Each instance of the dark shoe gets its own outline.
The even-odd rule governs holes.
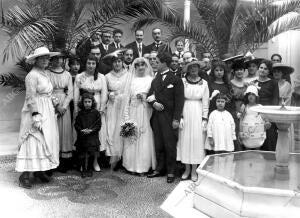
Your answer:
[[[27,189],[31,189],[32,187],[32,183],[29,177],[30,176],[26,176],[28,175],[23,173],[19,178],[19,186]]]
[[[175,177],[173,176],[167,176],[167,183],[173,183],[175,179]]]
[[[141,177],[144,177],[148,174],[146,173],[138,173],[137,175]]]
[[[154,172],[146,176],[149,178],[160,177],[161,176],[160,172],[156,171],[154,171]]]
[[[49,183],[50,182],[50,178],[46,176],[47,175],[43,172],[34,172],[34,177],[39,178],[42,183]]]
[[[90,170],[88,171],[87,172],[87,177],[92,177],[93,176],[93,172],[94,171]]]
[[[87,176],[85,171],[81,171],[81,176],[82,178],[86,178]]]
[[[68,169],[66,164],[67,164],[65,159],[63,158],[61,158],[60,161],[60,163],[57,169],[57,171],[63,173],[67,173]]]
[[[45,171],[45,174],[49,177],[51,177],[53,174],[53,170],[47,170],[49,171]]]

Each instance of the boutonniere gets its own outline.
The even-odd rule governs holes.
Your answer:
[[[175,86],[172,84],[170,84],[166,87],[169,88],[173,88]]]

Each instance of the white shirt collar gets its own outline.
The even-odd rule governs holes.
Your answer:
[[[162,75],[168,72],[169,70],[170,69],[166,69],[166,70],[160,73]]]

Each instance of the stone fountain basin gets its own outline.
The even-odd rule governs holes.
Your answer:
[[[245,217],[258,218],[263,217],[267,218],[282,217],[288,218],[293,217],[299,217],[300,211],[300,192],[299,188],[300,178],[300,154],[290,154],[289,167],[289,178],[282,177],[275,172],[276,159],[274,152],[254,151],[245,151],[226,154],[208,156],[202,163],[197,170],[198,174],[198,179],[194,194],[193,207],[197,210],[211,217],[233,218],[234,217]]]
[[[256,112],[258,112],[265,118],[272,122],[279,123],[293,123],[300,122],[300,107],[286,106],[282,110],[282,106],[255,106],[250,109]]]

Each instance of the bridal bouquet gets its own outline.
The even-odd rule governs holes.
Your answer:
[[[124,138],[137,138],[138,136],[138,131],[137,124],[132,121],[125,121],[125,122],[121,124],[121,128],[120,135],[121,136]]]

